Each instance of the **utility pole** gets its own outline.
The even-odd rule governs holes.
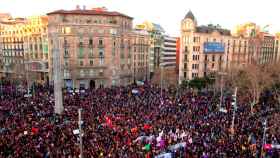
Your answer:
[[[82,139],[82,135],[83,137],[82,132],[83,134],[82,129],[82,118],[81,117],[82,109],[78,109],[78,118],[79,122],[78,120],[79,128],[79,141],[80,145],[79,143],[80,153],[80,158],[83,158],[83,152]]]
[[[232,101],[233,109],[232,124],[231,125],[232,135],[234,135],[234,128],[235,116],[237,108],[237,87],[235,88],[235,92],[233,96],[232,95],[233,99],[233,103]]]
[[[161,86],[160,84],[161,92],[160,91],[161,94],[160,94],[162,98],[162,92],[163,80],[163,66],[160,66],[161,70],[160,68],[160,78],[161,82],[160,80],[161,84],[160,82]]]
[[[264,146],[266,143],[266,137],[267,123],[267,118],[265,118],[265,120],[263,124],[264,125],[263,136],[262,141],[262,145],[261,148],[262,146],[261,152],[261,156],[263,154],[263,150]]]

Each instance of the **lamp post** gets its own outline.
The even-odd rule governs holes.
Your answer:
[[[262,144],[261,148],[262,146],[261,151],[261,155],[262,155],[264,151],[263,150],[264,146],[266,143],[266,137],[267,123],[267,119],[266,117],[263,123],[264,127],[263,132]]]
[[[82,109],[78,109],[78,118],[79,122],[78,120],[79,128],[79,142],[80,154],[80,158],[83,158],[83,152],[82,139],[82,135],[83,137],[82,132],[82,118],[81,117]]]
[[[237,107],[237,86],[235,89],[235,92],[233,96],[233,103],[232,101],[233,108],[233,112],[232,121],[231,125],[232,135],[234,135],[234,126],[235,118]]]

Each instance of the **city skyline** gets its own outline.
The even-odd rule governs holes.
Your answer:
[[[265,4],[261,1],[254,2],[237,0],[229,3],[225,3],[221,0],[215,0],[202,2],[202,0],[194,1],[181,1],[177,0],[160,2],[158,1],[153,1],[143,0],[140,2],[135,3],[135,1],[121,0],[117,2],[112,0],[61,0],[57,1],[53,0],[24,0],[26,1],[18,0],[5,0],[1,2],[0,12],[9,13],[14,17],[23,17],[37,15],[43,15],[52,11],[62,9],[66,10],[75,9],[76,4],[81,6],[85,5],[87,9],[95,7],[105,7],[112,11],[117,11],[128,15],[134,18],[134,25],[147,20],[161,25],[165,29],[167,33],[173,36],[180,36],[180,24],[186,13],[190,10],[192,11],[197,19],[199,25],[214,24],[220,24],[223,28],[232,29],[237,25],[249,22],[253,22],[261,26],[270,25],[269,29],[271,33],[280,32],[280,23],[277,19],[277,14],[275,14],[275,10],[277,10],[277,5],[272,5],[276,3],[271,0],[267,0]]]

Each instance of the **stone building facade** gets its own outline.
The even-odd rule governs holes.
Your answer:
[[[47,33],[47,26],[48,20],[46,16],[32,16],[34,17],[22,18],[10,19],[6,19],[0,22],[1,29],[0,30],[0,46],[1,44],[0,53],[1,58],[0,61],[0,72],[1,76],[10,79],[25,80],[41,82],[48,82],[48,60],[49,58],[47,40],[48,40]]]
[[[134,79],[134,68],[138,72],[144,72],[143,68],[147,67],[145,60],[147,58],[146,49],[148,49],[146,37],[138,34],[133,31],[132,22],[133,18],[118,12],[112,12],[102,8],[98,8],[87,10],[78,8],[75,10],[66,11],[64,10],[60,10],[48,13],[49,21],[48,27],[49,43],[50,50],[55,54],[52,41],[55,34],[58,38],[59,45],[58,52],[60,55],[60,63],[63,75],[64,86],[74,88],[92,88],[125,85],[132,83]],[[138,58],[134,58],[134,52],[135,46],[145,51],[140,53],[143,60],[138,60]],[[57,67],[52,67],[53,59],[50,55],[50,61],[51,81],[53,77],[52,71]],[[140,61],[141,67],[135,67],[133,61]]]
[[[268,63],[275,61],[275,49],[274,45],[276,45],[275,37],[267,33],[261,32],[253,36],[233,35],[230,30],[224,29],[217,25],[198,26],[197,22],[192,12],[189,11],[181,23],[181,46],[179,66],[179,84],[184,80],[190,80],[197,77],[203,77],[207,76],[211,74],[223,74],[228,70],[235,67],[241,68],[251,63],[256,62],[261,64]]]

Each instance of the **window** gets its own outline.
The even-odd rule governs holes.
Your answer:
[[[68,49],[65,49],[64,52],[64,57],[69,57],[69,53]]]
[[[205,55],[205,61],[209,60],[208,59],[207,57],[209,56]]]
[[[84,64],[83,60],[80,60],[79,63],[80,66],[83,66]]]
[[[199,52],[200,50],[200,46],[193,46],[193,51],[195,52]]]
[[[188,55],[185,55],[185,61],[188,61]]]
[[[91,46],[92,48],[93,42],[93,41],[90,37],[89,42],[89,46]]]
[[[101,39],[100,38],[98,44],[101,45],[103,45],[103,40]]]
[[[103,71],[104,73],[103,69],[100,69],[99,71],[99,75],[102,76],[103,76]]]
[[[215,55],[212,55],[212,61],[215,62]]]
[[[184,63],[184,69],[187,69],[187,65],[188,64]]]
[[[65,68],[64,73],[64,78],[69,78],[70,77],[70,73],[68,69],[67,71]]]
[[[70,34],[71,32],[71,28],[70,27],[66,27],[62,29],[62,33],[65,34]]]
[[[93,49],[91,49],[93,48],[89,49],[89,54],[88,54],[91,59],[93,56]]]
[[[81,59],[84,55],[84,51],[83,47],[79,47],[79,56]]]
[[[80,76],[83,77],[85,76],[85,71],[84,70],[80,70]]]
[[[91,69],[90,72],[89,70],[90,76],[96,76],[96,71],[93,69]]]
[[[102,65],[104,64],[104,54],[101,50],[101,52],[99,52],[99,64]]]
[[[186,45],[185,47],[185,53],[189,52],[188,51],[188,47]]]
[[[216,66],[214,65],[216,64],[212,63],[212,69]]]
[[[69,66],[69,61],[67,60],[64,61],[64,66],[67,67]]]
[[[90,66],[93,66],[93,62],[94,64],[93,60],[90,60]]]
[[[194,37],[193,42],[196,43],[196,42],[199,43],[200,41],[200,37]]]
[[[184,78],[188,77],[187,76],[187,73],[185,71],[184,73]]]
[[[192,73],[192,78],[195,78],[196,77],[196,73]]]
[[[195,70],[199,69],[199,64],[192,64],[192,69]]]

